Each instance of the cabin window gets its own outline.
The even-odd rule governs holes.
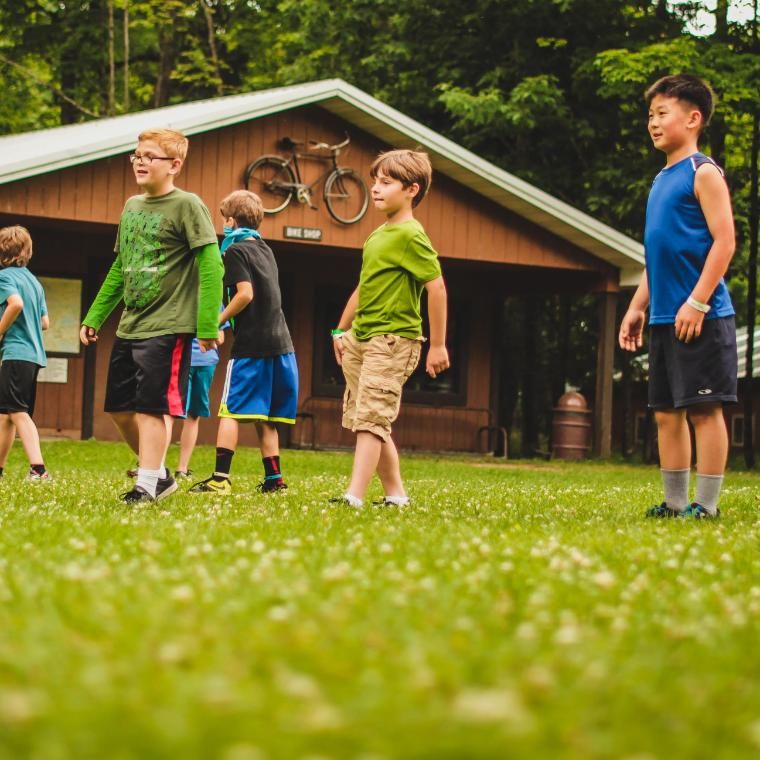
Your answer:
[[[465,305],[452,299],[449,304],[447,345],[455,366],[433,379],[425,373],[424,365],[428,343],[424,344],[419,365],[405,385],[403,398],[405,402],[437,405],[464,405],[466,401],[466,370],[467,366],[466,325],[467,318]],[[343,395],[344,379],[340,368],[335,362],[330,330],[336,326],[351,290],[339,297],[332,294],[318,294],[316,301],[314,348],[314,365],[312,395],[337,397]],[[425,304],[423,298],[423,334],[429,335]]]

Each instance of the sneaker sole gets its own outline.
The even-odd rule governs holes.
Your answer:
[[[211,489],[201,491],[189,489],[187,493],[194,495],[208,495],[208,494],[220,496],[230,496],[232,491],[226,491],[218,490],[210,488]]]

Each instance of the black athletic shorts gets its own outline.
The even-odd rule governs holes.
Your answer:
[[[737,402],[737,354],[735,320],[731,317],[704,320],[701,335],[687,344],[676,338],[674,324],[654,325],[650,327],[648,405],[654,409],[676,409],[709,402],[732,403]]]
[[[184,334],[171,334],[137,340],[132,340],[116,337],[111,355],[108,374],[105,403],[105,412],[137,412],[149,414],[167,414],[177,417],[184,416],[187,394],[192,342],[192,336]]]
[[[33,415],[35,405],[37,376],[41,367],[35,363],[23,360],[11,360],[3,361],[0,365],[0,413],[5,414],[12,412],[24,412]]]

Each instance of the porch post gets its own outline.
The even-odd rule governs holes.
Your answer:
[[[599,295],[599,332],[596,375],[596,388],[594,408],[594,455],[605,459],[611,455],[614,356],[617,328],[617,310],[618,292],[604,292]]]

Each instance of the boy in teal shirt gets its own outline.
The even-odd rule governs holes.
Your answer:
[[[35,404],[37,375],[40,369],[47,366],[41,331],[49,328],[46,303],[42,286],[26,267],[32,255],[32,240],[27,230],[19,225],[0,229],[0,361],[0,477],[17,431],[30,463],[28,481],[41,481],[50,479],[41,452],[38,431],[32,419]]]
[[[400,411],[402,387],[418,364],[423,340],[420,304],[423,289],[427,291],[431,343],[426,360],[426,370],[432,378],[450,366],[446,343],[447,294],[437,255],[421,224],[414,219],[413,210],[423,199],[431,183],[432,168],[426,153],[408,150],[396,150],[381,154],[372,165],[370,174],[373,179],[372,196],[376,208],[385,214],[386,222],[369,236],[364,246],[359,285],[350,297],[333,335],[336,359],[346,378],[342,426],[357,432],[357,438],[351,482],[341,501],[353,507],[361,507],[371,477],[377,472],[385,493],[384,504],[405,506],[409,501],[402,483],[398,453],[391,436],[391,426]]]

